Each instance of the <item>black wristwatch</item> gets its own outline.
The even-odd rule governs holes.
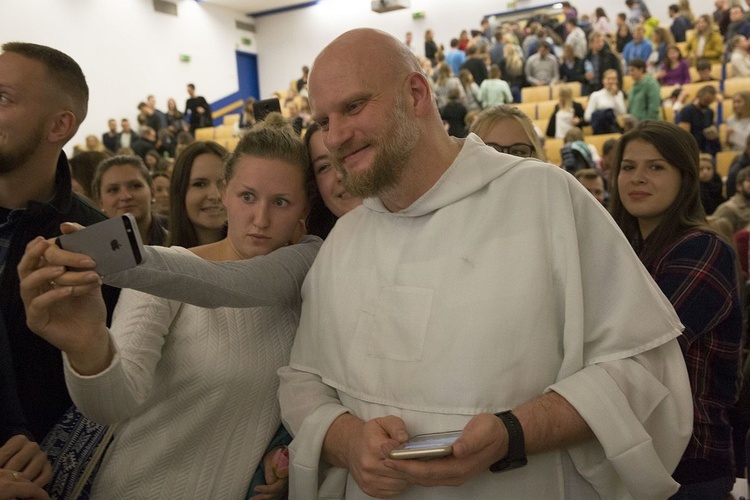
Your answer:
[[[527,464],[523,431],[520,423],[516,417],[511,411],[506,411],[494,414],[504,423],[508,433],[508,454],[503,458],[491,465],[489,469],[491,472],[496,473],[524,466]]]

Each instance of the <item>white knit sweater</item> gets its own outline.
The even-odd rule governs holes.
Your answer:
[[[277,368],[287,364],[297,324],[298,310],[294,307],[271,306],[242,309],[205,309],[159,298],[131,290],[122,290],[110,333],[117,353],[110,367],[94,377],[77,376],[66,361],[66,378],[73,399],[87,417],[103,423],[121,422],[94,483],[93,498],[112,499],[243,498],[253,474],[279,424]]]

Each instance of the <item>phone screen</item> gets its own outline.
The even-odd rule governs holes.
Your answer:
[[[437,448],[451,446],[461,434],[461,431],[451,432],[419,435],[414,437],[399,447],[400,449],[407,450],[420,450],[432,448]]]

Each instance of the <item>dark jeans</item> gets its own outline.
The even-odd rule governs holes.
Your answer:
[[[676,494],[669,499],[671,500],[723,500],[733,487],[736,479],[732,476],[727,476],[710,481],[682,485]]]

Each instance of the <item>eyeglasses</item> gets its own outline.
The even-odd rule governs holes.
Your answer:
[[[531,157],[535,151],[535,147],[530,144],[524,143],[516,143],[509,146],[502,146],[498,144],[489,142],[491,143],[485,143],[500,153],[504,153],[519,157],[525,157],[523,158]]]

